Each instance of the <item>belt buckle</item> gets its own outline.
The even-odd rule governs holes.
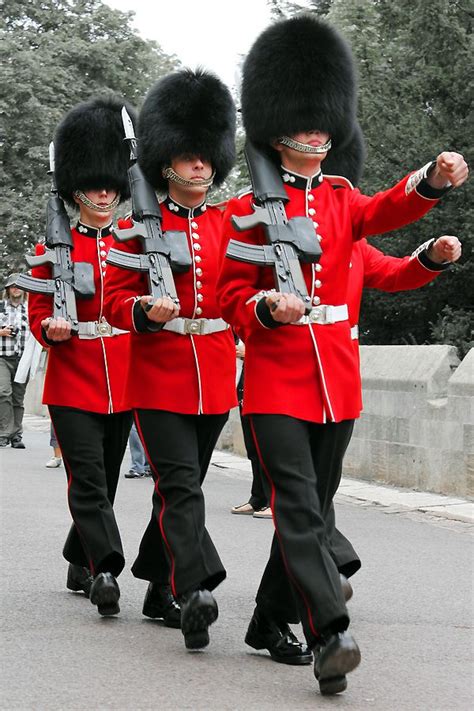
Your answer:
[[[194,335],[201,334],[202,330],[202,326],[203,324],[201,320],[197,319],[187,319],[185,325],[185,333],[190,335]]]
[[[97,324],[97,331],[98,335],[103,336],[111,335],[112,333],[112,328],[109,323],[105,322],[101,322]]]
[[[323,307],[319,306],[313,308],[311,312],[309,317],[311,322],[313,323],[317,323],[324,322],[324,316],[325,316],[324,312]]]

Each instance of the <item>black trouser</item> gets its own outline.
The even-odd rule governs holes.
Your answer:
[[[170,582],[174,596],[202,587],[211,590],[226,578],[226,572],[205,526],[205,503],[201,486],[204,480],[217,439],[228,417],[228,413],[220,415],[184,415],[167,411],[140,409],[135,412],[135,421],[150,464],[155,483],[152,501],[153,514],[140,544],[139,554],[132,567],[134,577],[161,583]]]
[[[269,481],[275,532],[270,555],[256,598],[258,607],[277,620],[296,622],[301,620],[308,644],[312,647],[321,634],[345,630],[350,623],[341,588],[338,569],[334,561],[327,541],[326,520],[331,511],[333,498],[340,482],[342,459],[349,443],[353,427],[353,420],[338,423],[316,424],[281,415],[252,415],[251,419],[253,431],[265,475]]]
[[[264,476],[253,437],[249,417],[241,415],[241,422],[244,441],[248,459],[250,460],[252,468],[252,479],[251,494],[249,502],[255,511],[269,506],[268,487],[267,483],[264,478]]]
[[[49,405],[50,415],[68,476],[68,503],[74,521],[64,546],[63,555],[70,563],[88,567],[94,576],[101,572],[110,572],[115,576],[119,575],[125,565],[121,540],[113,509],[113,505],[119,477],[121,464],[127,444],[132,418],[131,411],[105,415],[66,407]]]

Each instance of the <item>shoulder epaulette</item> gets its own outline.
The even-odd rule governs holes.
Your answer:
[[[227,207],[228,203],[228,200],[224,200],[216,203],[208,203],[208,206],[212,208],[216,208],[220,210],[222,212],[224,212]]]
[[[236,195],[235,197],[238,199],[240,199],[245,196],[253,192],[253,189],[251,185],[249,186],[247,186],[239,191]]]
[[[355,186],[346,177],[337,175],[327,175],[323,174],[325,180],[326,180],[335,188],[347,188],[353,190]]]

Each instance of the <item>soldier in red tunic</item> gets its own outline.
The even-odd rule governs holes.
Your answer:
[[[149,617],[161,617],[169,624],[170,596],[166,587],[171,584],[171,593],[181,604],[181,625],[187,649],[204,648],[209,642],[208,627],[218,616],[217,604],[211,592],[227,575],[205,525],[205,505],[201,488],[214,447],[231,408],[236,405],[235,380],[235,347],[231,330],[222,318],[215,296],[221,237],[222,211],[206,203],[207,192],[212,183],[219,185],[230,171],[234,159],[235,109],[230,93],[216,76],[202,71],[185,70],[165,76],[148,93],[139,118],[138,142],[139,164],[145,176],[154,188],[167,194],[161,204],[163,231],[184,231],[192,260],[190,271],[175,274],[174,279],[180,307],[168,298],[159,298],[148,311],[151,298],[145,275],[108,266],[105,307],[107,317],[114,326],[131,330],[131,356],[127,384],[127,395],[135,412],[135,420],[154,476],[153,513],[140,545],[139,555],[132,568],[135,577],[150,581],[142,612]],[[142,249],[136,238],[119,246],[123,251],[137,253]],[[124,221],[121,226],[130,226],[132,221]]]
[[[311,662],[312,655],[288,636],[286,600],[280,594],[283,580],[289,575],[308,645],[315,653],[314,671],[322,694],[335,694],[347,688],[346,675],[360,663],[360,650],[348,630],[349,618],[336,565],[325,542],[325,523],[340,478],[340,456],[347,447],[355,418],[361,413],[361,393],[358,363],[350,335],[347,301],[347,290],[353,241],[400,227],[424,215],[445,191],[445,186],[462,184],[468,171],[462,157],[448,152],[390,189],[370,197],[363,195],[344,179],[325,179],[320,167],[331,145],[343,152],[356,131],[354,78],[350,51],[334,29],[308,15],[274,24],[259,37],[244,62],[242,90],[242,115],[248,138],[278,163],[289,200],[286,204],[287,217],[304,216],[313,220],[314,235],[323,249],[319,263],[301,265],[313,309],[304,317],[304,303],[293,294],[275,293],[272,269],[224,258],[218,285],[218,297],[224,318],[243,335],[247,347],[243,412],[251,417],[254,435],[270,490],[275,533],[271,554],[257,594],[257,605],[245,641],[255,649],[267,648],[276,661],[298,664]],[[254,245],[266,243],[261,227],[237,233],[230,222],[231,216],[246,216],[253,212],[251,193],[229,202],[224,221],[224,243],[231,238]]]
[[[52,318],[54,300],[48,295],[30,294],[29,315],[32,333],[49,351],[43,400],[49,407],[50,415],[63,457],[68,479],[68,500],[73,522],[63,553],[69,563],[67,587],[76,591],[83,590],[103,616],[119,613],[119,589],[116,579],[125,565],[121,540],[113,509],[114,498],[132,419],[129,404],[125,398],[124,385],[128,365],[129,335],[110,326],[104,318],[104,284],[107,253],[114,241],[111,232],[113,212],[118,204],[129,196],[127,174],[129,152],[123,141],[123,130],[120,112],[124,102],[117,97],[96,98],[73,108],[62,120],[55,135],[56,179],[59,194],[72,208],[79,208],[79,220],[71,231],[73,241],[72,260],[92,264],[95,293],[91,299],[77,299],[78,333],[71,336],[71,323],[63,318]],[[33,276],[50,279],[51,269],[48,264],[33,269]],[[37,245],[37,254],[44,254],[44,245]]]

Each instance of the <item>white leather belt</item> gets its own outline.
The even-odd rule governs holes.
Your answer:
[[[126,333],[128,333],[128,331],[123,330],[112,327],[104,318],[100,321],[79,322],[78,327],[78,335],[79,339],[94,339],[104,337],[110,337]]]
[[[357,340],[359,337],[359,329],[358,325],[354,325],[356,326],[351,327],[351,339],[353,340]]]
[[[330,305],[320,305],[313,308],[309,314],[302,317],[297,321],[292,323],[292,325],[305,325],[313,323],[324,325],[333,324],[337,322],[348,320],[348,309],[347,304],[346,304],[336,306]]]
[[[222,318],[212,319],[200,318],[202,319],[192,319],[179,317],[168,322],[163,326],[163,330],[167,330],[172,331],[181,335],[205,335],[227,330],[229,326]]]

